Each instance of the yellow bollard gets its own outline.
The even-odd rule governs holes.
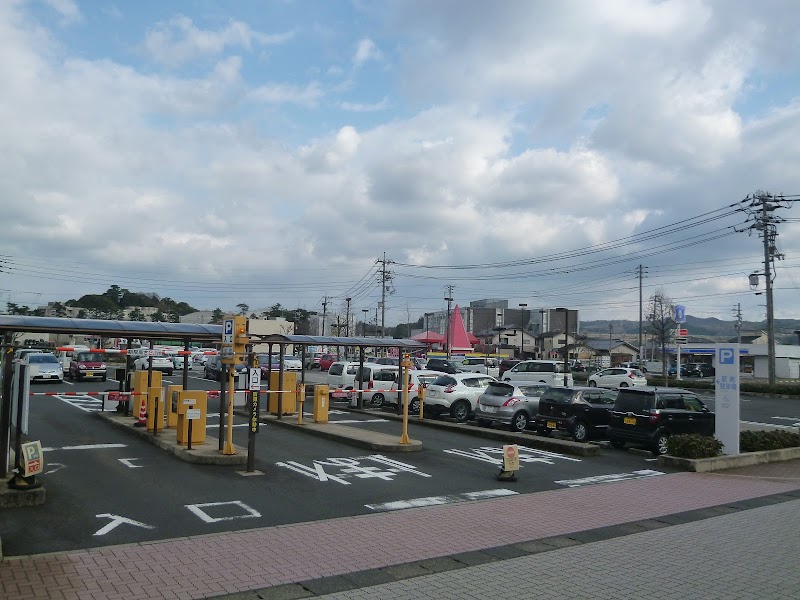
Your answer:
[[[235,366],[230,364],[229,369],[228,396],[227,425],[226,438],[222,452],[223,455],[235,455],[237,453],[232,440],[233,418],[234,401],[235,393]]]
[[[418,397],[420,401],[420,406],[419,419],[420,421],[424,420],[424,415],[423,417],[424,409],[424,403],[426,394],[427,386],[423,384],[418,384]]]
[[[298,416],[298,425],[302,425],[303,413],[303,407],[305,399],[305,384],[302,383],[298,385],[298,401],[299,405]]]
[[[410,439],[408,435],[408,401],[409,367],[412,365],[409,354],[404,354],[401,363],[403,370],[403,390],[402,394],[403,410],[403,429],[400,442],[402,444],[410,444]]]

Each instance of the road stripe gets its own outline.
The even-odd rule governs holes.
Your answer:
[[[441,496],[426,497],[378,504],[368,504],[364,506],[370,510],[379,511],[389,511],[420,507],[440,505],[468,501],[515,495],[519,493],[505,488],[488,490]]]
[[[359,424],[364,423],[383,422],[387,422],[389,419],[365,419],[363,420],[329,420],[330,423],[335,424]]]
[[[43,451],[72,450],[82,450],[99,449],[122,448],[126,447],[126,444],[109,443],[105,444],[79,445],[75,446],[55,447],[42,448]]]
[[[577,487],[602,483],[616,482],[656,476],[666,474],[662,472],[651,470],[639,470],[629,473],[619,473],[604,475],[592,476],[584,478],[571,480],[560,480],[554,482],[569,487]]]
[[[780,429],[793,430],[797,429],[797,426],[789,425],[778,425],[770,423],[766,423],[746,421],[740,421],[741,424],[753,425],[762,426],[771,429]]]

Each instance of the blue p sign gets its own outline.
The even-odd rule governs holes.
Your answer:
[[[233,332],[233,321],[231,320],[226,320],[224,323],[224,334],[232,334]]]
[[[675,305],[675,321],[678,323],[683,323],[686,321],[685,314],[685,305]]]
[[[735,358],[735,352],[733,348],[719,348],[719,364],[734,364]]]

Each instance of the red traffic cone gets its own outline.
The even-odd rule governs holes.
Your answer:
[[[140,411],[139,415],[138,420],[134,425],[136,427],[146,427],[147,423],[146,403],[146,398],[143,398],[140,407]]]

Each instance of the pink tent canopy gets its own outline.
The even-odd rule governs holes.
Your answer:
[[[469,332],[467,332],[467,336],[469,341],[473,346],[476,344],[480,343],[480,341],[473,333]]]
[[[450,333],[450,351],[472,351],[472,345],[468,337],[458,305],[456,305],[454,311],[451,316],[449,329]]]
[[[440,343],[444,341],[444,336],[438,333],[430,331],[426,331],[411,337],[411,339],[417,341],[428,344],[433,344]]]

